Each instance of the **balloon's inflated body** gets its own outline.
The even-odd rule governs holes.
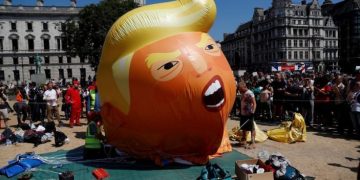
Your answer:
[[[107,36],[98,70],[97,81],[102,107],[102,115],[106,136],[109,142],[119,149],[139,158],[147,158],[156,160],[180,158],[196,164],[206,163],[210,155],[231,150],[226,133],[226,124],[229,112],[234,102],[235,94],[235,84],[234,77],[225,57],[217,44],[207,33],[213,22],[216,12],[215,3],[211,0],[180,0],[173,2],[145,6],[134,10],[121,17],[113,26]]]

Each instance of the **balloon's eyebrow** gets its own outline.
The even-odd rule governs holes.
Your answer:
[[[147,58],[146,57],[145,62],[148,68],[149,68],[155,63],[161,61],[170,59],[174,59],[178,58],[181,54],[180,50],[176,50],[172,52],[158,53],[153,53],[149,54]]]

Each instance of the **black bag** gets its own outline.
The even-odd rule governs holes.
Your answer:
[[[64,133],[59,131],[55,131],[54,135],[55,141],[55,145],[56,147],[60,147],[60,146],[64,145],[65,141],[65,140],[67,137]]]
[[[6,138],[4,139],[9,139],[12,143],[16,142],[16,137],[14,133],[13,133],[11,129],[7,128],[2,132],[2,135]]]
[[[26,130],[24,133],[24,142],[33,143],[34,145],[34,147],[37,147],[40,143],[41,145],[41,136],[43,135],[38,134],[36,131],[32,130]]]
[[[52,121],[50,122],[45,123],[44,127],[45,125],[45,133],[49,133],[50,131],[50,133],[56,131],[56,129],[55,122]]]

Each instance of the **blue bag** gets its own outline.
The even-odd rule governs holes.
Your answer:
[[[0,174],[5,175],[10,178],[23,172],[27,170],[38,166],[44,163],[41,160],[34,158],[33,154],[25,154],[21,155],[17,155],[15,159],[8,162],[10,164],[0,169]]]
[[[11,164],[10,164],[0,169],[0,174],[7,176],[9,178],[21,173],[25,171],[25,168],[19,164],[17,163],[13,163]]]

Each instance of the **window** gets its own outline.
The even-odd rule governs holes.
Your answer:
[[[296,50],[294,53],[294,59],[298,59],[298,52]]]
[[[4,50],[3,49],[3,39],[0,39],[0,51]]]
[[[67,48],[67,43],[65,42],[67,42],[65,38],[63,38],[65,37],[61,38],[61,46],[63,50],[66,50]]]
[[[65,78],[64,73],[64,69],[59,69],[59,78],[61,79]]]
[[[0,70],[0,80],[3,81],[5,80],[5,74],[3,70]]]
[[[292,45],[292,40],[288,40],[288,47],[291,47]]]
[[[309,59],[309,52],[307,51],[305,51],[305,59]]]
[[[28,39],[28,45],[29,51],[33,51],[34,49],[34,39]]]
[[[319,59],[320,59],[320,51],[316,51],[316,58]]]
[[[303,51],[300,51],[300,59],[303,59]]]
[[[308,40],[305,40],[305,47],[308,47],[309,45]]]
[[[30,70],[29,71],[30,76],[34,74],[35,74],[35,70],[32,69]]]
[[[45,56],[44,58],[45,60],[45,64],[49,64],[50,63],[49,60],[49,56]]]
[[[67,63],[71,63],[71,57],[69,56],[67,56]]]
[[[307,36],[308,34],[308,30],[304,30],[304,35]]]
[[[16,22],[11,22],[11,31],[16,31],[17,29]]]
[[[61,23],[61,31],[65,31],[66,29],[66,24],[65,23]]]
[[[298,40],[294,40],[294,47],[298,47]]]
[[[303,47],[303,40],[299,40],[299,46],[302,47]]]
[[[293,29],[293,32],[294,36],[297,36],[297,29]]]
[[[43,31],[48,31],[48,23],[46,22],[44,22],[42,23],[43,27]]]
[[[46,79],[51,79],[51,70],[49,69],[45,69],[45,73]]]
[[[288,59],[292,59],[292,52],[290,50],[288,53]]]
[[[33,29],[32,22],[27,22],[27,31],[33,31]]]
[[[18,57],[13,57],[13,64],[16,65],[18,64]]]
[[[67,69],[68,78],[72,78],[72,69]]]
[[[84,78],[85,80],[86,76],[86,69],[84,68],[80,68],[80,77]]]
[[[62,64],[63,62],[63,57],[62,56],[58,56],[59,64]]]
[[[3,65],[3,57],[0,57],[0,65]]]
[[[80,63],[85,63],[85,58],[84,57],[80,57]]]
[[[30,64],[34,64],[35,63],[34,58],[32,55],[30,58],[29,56],[29,62]]]
[[[17,51],[18,49],[18,39],[13,39],[11,40],[12,42],[12,49],[13,51]]]
[[[320,40],[316,40],[315,43],[315,47],[320,47]]]
[[[14,78],[15,81],[19,81],[20,79],[20,75],[19,70],[13,70]]]
[[[61,50],[61,39],[59,38],[55,39],[57,40],[57,50]]]
[[[50,47],[49,43],[49,39],[43,39],[44,46],[44,50],[49,50],[50,49],[49,45]]]

